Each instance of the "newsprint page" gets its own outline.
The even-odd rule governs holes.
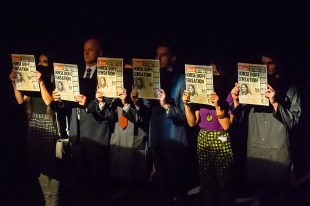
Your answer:
[[[239,102],[243,104],[249,104],[266,106],[270,105],[268,100],[265,96],[265,92],[267,89],[267,66],[265,65],[256,64],[242,63],[238,63],[238,73],[239,95]]]
[[[55,84],[57,91],[61,96],[61,100],[72,101],[76,101],[74,97],[80,93],[79,85],[78,70],[78,66],[73,64],[54,63],[54,68]]]
[[[139,98],[152,99],[157,99],[157,92],[160,87],[160,73],[159,60],[153,59],[140,59],[134,58],[133,60],[132,58],[133,69],[133,73],[134,83],[139,93]]]
[[[210,100],[210,95],[213,91],[214,90],[213,81],[213,75],[212,66],[200,65],[195,65],[185,64],[185,72],[186,90],[189,92],[190,96],[190,103],[198,103],[202,104],[213,105],[213,104]]]
[[[98,57],[97,62],[97,72],[98,86],[100,91],[103,92],[104,96],[113,98],[117,98],[122,91],[123,87],[123,60],[124,59],[120,58]]]
[[[34,55],[16,54],[11,54],[12,60],[13,70],[16,74],[16,81],[15,79],[17,90],[28,91],[40,91],[39,85],[37,80],[35,77],[33,72],[36,71],[35,57]]]

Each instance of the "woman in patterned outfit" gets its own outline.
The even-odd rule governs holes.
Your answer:
[[[37,69],[34,73],[37,80],[40,86],[40,92],[26,92],[17,90],[15,81],[16,77],[16,72],[12,71],[10,75],[15,96],[16,99],[19,104],[25,104],[28,117],[27,151],[28,157],[28,163],[29,169],[37,175],[45,201],[45,205],[59,205],[59,184],[58,163],[55,154],[55,150],[56,142],[59,138],[54,110],[52,104],[51,91],[56,87],[53,83],[52,70],[48,65],[49,60],[47,55],[41,54],[38,61]]]
[[[182,98],[184,103],[186,116],[189,126],[192,127],[199,123],[200,130],[198,136],[197,149],[199,172],[201,187],[201,192],[203,196],[204,205],[234,205],[234,197],[232,189],[232,169],[233,157],[229,134],[227,131],[232,123],[233,116],[229,111],[229,104],[220,100],[219,96],[222,97],[228,94],[222,86],[228,83],[224,79],[214,76],[215,84],[215,89],[219,89],[220,94],[213,92],[210,96],[210,101],[214,103],[214,106],[198,104],[190,103],[189,105],[190,99],[189,91],[185,90]]]

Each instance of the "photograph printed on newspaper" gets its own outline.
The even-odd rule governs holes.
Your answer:
[[[35,78],[34,71],[36,71],[35,55],[15,54],[11,54],[12,60],[13,70],[16,74],[16,78],[15,82],[16,84],[17,90],[26,91],[40,91],[40,88],[37,79]]]
[[[242,104],[249,104],[266,106],[270,105],[268,100],[265,96],[265,93],[267,89],[267,67],[266,65],[256,64],[242,63],[238,63],[238,73],[239,95],[239,102]]]
[[[185,72],[186,90],[189,92],[190,96],[190,103],[197,103],[202,104],[213,105],[213,104],[210,100],[210,94],[212,93],[214,89],[213,82],[213,73],[212,66],[200,65],[195,65],[185,64]]]
[[[78,66],[74,64],[73,64],[54,63],[53,66],[54,66],[55,86],[58,93],[60,93],[61,99],[61,100],[72,101],[76,101],[74,97],[80,93],[79,85]]]
[[[157,99],[157,94],[158,90],[160,87],[160,73],[159,60],[153,59],[140,59],[134,58],[133,60],[132,58],[133,72],[133,76],[134,84],[136,87],[139,93],[139,98],[152,99]]]
[[[117,98],[122,91],[123,89],[123,60],[124,59],[120,58],[98,57],[97,62],[97,69],[98,89],[102,92],[103,92],[104,96],[112,98]]]

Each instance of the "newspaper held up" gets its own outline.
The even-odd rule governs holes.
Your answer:
[[[28,91],[40,91],[40,88],[37,79],[35,78],[34,71],[36,71],[35,55],[15,54],[11,54],[12,60],[13,70],[16,74],[16,81],[15,79],[17,90]]]
[[[104,96],[108,97],[115,98],[119,97],[120,92],[122,92],[123,86],[123,59],[121,58],[98,57],[97,62],[97,73],[98,85],[98,89],[104,93]]]
[[[210,95],[213,91],[214,90],[213,81],[213,75],[212,66],[200,65],[195,65],[185,64],[185,72],[186,90],[189,92],[190,96],[190,103],[197,103],[201,104],[214,105],[210,100]]]
[[[140,59],[134,58],[133,60],[132,58],[133,71],[133,75],[134,83],[139,93],[139,98],[152,99],[157,99],[157,93],[160,88],[160,73],[159,60],[153,59]]]
[[[72,101],[76,101],[74,97],[80,93],[79,85],[78,66],[74,64],[73,64],[54,63],[54,68],[55,84],[57,92],[60,93],[61,99],[61,100]]]
[[[270,105],[268,100],[265,96],[265,93],[267,89],[267,66],[265,65],[256,64],[242,63],[238,63],[238,73],[239,95],[239,102],[243,104],[249,104],[266,106]]]

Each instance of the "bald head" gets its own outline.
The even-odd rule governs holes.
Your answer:
[[[97,58],[100,56],[102,56],[102,49],[100,44],[98,40],[96,39],[89,39],[85,42],[84,47],[84,60],[87,65],[88,66],[90,67],[96,64],[97,62]]]

